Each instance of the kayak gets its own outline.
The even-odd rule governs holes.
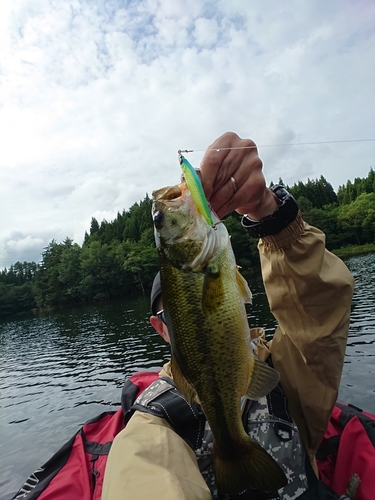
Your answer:
[[[131,417],[130,411],[135,400],[142,391],[158,378],[158,371],[134,373],[126,382],[123,391],[122,406],[119,410],[102,413],[84,424],[79,431],[52,456],[45,464],[30,475],[17,493],[1,500],[16,500],[20,499],[33,500],[101,500],[105,468],[109,451],[114,438],[125,426],[125,422]],[[351,404],[336,403],[324,437],[316,456],[321,482],[339,495],[344,494],[351,480],[356,491],[355,500],[375,500],[375,416]]]

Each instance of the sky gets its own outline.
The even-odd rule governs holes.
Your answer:
[[[371,0],[230,0],[2,0],[0,4],[0,270],[18,261],[40,261],[41,253],[51,240],[62,241],[68,236],[81,245],[92,218],[110,221],[154,190],[178,182],[180,176],[177,149],[195,149],[187,158],[197,168],[206,148],[225,131],[233,131],[245,138],[252,138],[259,147],[267,182],[282,180],[288,185],[324,176],[335,189],[356,177],[365,177],[374,165],[375,141],[340,142],[375,138],[375,2]],[[322,142],[326,144],[282,146],[307,142]]]

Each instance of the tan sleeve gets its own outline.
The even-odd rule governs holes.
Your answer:
[[[262,267],[263,278],[271,310],[279,324],[270,347],[275,368],[280,372],[282,386],[287,396],[289,409],[300,431],[303,442],[313,464],[315,453],[322,439],[337,397],[343,364],[349,325],[350,307],[353,289],[353,278],[343,262],[325,249],[325,236],[321,231],[303,222],[299,214],[293,223],[277,235],[260,240],[259,245]]]
[[[194,452],[186,443],[169,425],[165,420],[146,413],[136,411],[123,431],[116,436],[109,454],[104,480],[102,500],[160,500],[211,500],[211,494],[199,470]]]

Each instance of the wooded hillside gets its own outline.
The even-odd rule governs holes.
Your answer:
[[[94,218],[81,246],[67,238],[62,243],[52,240],[44,250],[39,264],[32,262],[18,262],[0,272],[0,317],[37,308],[57,307],[108,299],[115,297],[148,292],[158,268],[158,259],[154,241],[151,213],[152,200],[146,195],[145,199],[125,210],[110,222],[104,220],[100,223]],[[318,179],[286,186],[296,199],[305,220],[326,232],[326,246],[330,250],[349,245],[359,245],[375,242],[375,171],[371,169],[366,179],[355,178],[354,182],[349,181],[335,192],[331,184],[322,176]],[[241,217],[234,212],[224,220],[231,236],[236,258],[244,273],[259,265],[257,240],[249,238],[241,226]]]

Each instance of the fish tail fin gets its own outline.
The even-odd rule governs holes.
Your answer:
[[[220,493],[224,493],[235,494],[247,489],[255,489],[264,492],[275,492],[287,484],[286,476],[280,467],[270,455],[257,443],[247,438],[237,451],[240,451],[239,455],[235,452],[236,456],[224,457],[221,455],[219,450],[214,449],[214,467],[216,482]]]

